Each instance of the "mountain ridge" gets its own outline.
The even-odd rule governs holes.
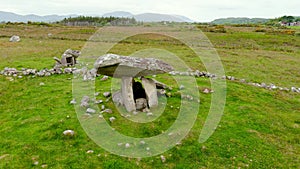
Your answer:
[[[103,17],[107,17],[111,16],[118,17],[127,17],[134,18],[138,21],[145,22],[159,22],[163,21],[176,22],[195,22],[185,16],[177,15],[164,14],[154,13],[144,13],[135,15],[129,12],[123,11],[113,11],[115,12],[106,13],[101,16]],[[26,22],[30,21],[35,22],[54,22],[63,20],[64,18],[75,17],[80,16],[78,15],[54,15],[56,14],[42,16],[33,14],[25,15],[21,15],[11,12],[0,11],[0,22]]]

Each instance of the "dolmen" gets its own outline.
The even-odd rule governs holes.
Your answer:
[[[155,80],[150,78],[146,78],[145,76],[149,76],[166,73],[170,72],[174,70],[172,66],[160,60],[152,58],[141,58],[126,56],[122,56],[114,54],[107,54],[98,58],[93,67],[97,70],[98,75],[99,74],[105,75],[121,79],[121,90],[113,94],[113,100],[114,102],[124,106],[128,112],[132,112],[138,110],[150,109],[154,107],[158,106],[158,102],[157,89],[165,85]]]

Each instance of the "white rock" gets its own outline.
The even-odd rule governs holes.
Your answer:
[[[103,103],[103,100],[97,100],[96,99],[95,104],[98,104]]]
[[[66,136],[74,136],[75,132],[72,130],[66,130],[62,133]]]
[[[89,114],[96,113],[96,110],[92,109],[93,108],[88,108],[86,111],[86,113],[91,113]]]
[[[94,151],[93,150],[89,150],[85,153],[90,154],[94,153]]]
[[[42,82],[38,85],[43,86],[46,84]]]
[[[70,104],[76,104],[77,103],[75,99],[74,99],[70,101]]]
[[[130,146],[129,142],[128,144],[127,142],[125,145],[125,148],[129,148]]]
[[[19,36],[13,35],[10,39],[9,41],[12,42],[19,42],[21,40]]]
[[[104,92],[103,95],[104,97],[108,97],[112,94],[109,92]]]
[[[184,85],[180,85],[179,90],[183,90],[185,87]]]
[[[116,120],[116,118],[115,117],[111,117],[109,118],[110,122],[112,122]]]
[[[101,81],[105,81],[108,80],[109,77],[105,75],[105,76],[102,77],[104,78],[101,78]]]
[[[166,158],[162,155],[160,157],[162,162],[164,162],[162,163],[166,162]]]

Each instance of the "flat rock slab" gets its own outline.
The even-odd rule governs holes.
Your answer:
[[[142,84],[145,90],[146,95],[148,102],[148,104],[150,108],[158,106],[158,99],[156,85],[154,81],[152,79],[142,78]]]
[[[129,77],[124,77],[122,78],[121,93],[122,101],[125,107],[128,112],[131,112],[136,110],[136,105],[134,100],[133,89],[132,87],[133,83],[133,78]]]
[[[174,70],[172,66],[160,60],[152,58],[141,58],[125,56],[121,56],[113,54],[107,54],[98,58],[94,65],[95,69],[97,69],[98,73],[110,76],[119,78],[124,77],[137,77],[153,75],[165,73],[169,72]]]

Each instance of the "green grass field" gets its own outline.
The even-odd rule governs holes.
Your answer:
[[[167,162],[162,162],[159,155],[152,157],[139,159],[123,157],[112,154],[100,147],[89,138],[78,121],[74,106],[68,103],[73,99],[72,92],[72,75],[55,75],[48,77],[34,77],[26,76],[10,81],[7,77],[0,75],[0,168],[169,168],[300,168],[300,94],[276,90],[272,91],[232,81],[227,81],[226,107],[222,119],[213,135],[204,143],[199,143],[198,138],[210,108],[211,95],[200,94],[201,103],[199,112],[194,126],[185,139],[178,145],[163,154]],[[255,32],[250,28],[243,28],[227,27],[227,33],[205,33],[218,52],[223,64],[226,74],[251,81],[270,83],[289,88],[293,86],[300,87],[300,37],[288,35],[273,35]],[[98,29],[93,27],[71,27],[55,26],[47,27],[20,25],[0,25],[0,71],[6,67],[25,68],[52,68],[54,64],[53,56],[59,57],[68,48],[81,50],[87,41]],[[112,109],[114,113],[104,115],[105,120],[114,115],[117,119],[111,126],[122,133],[135,137],[147,137],[160,134],[170,126],[176,119],[176,108],[180,99],[177,85],[173,84],[169,75],[161,75],[156,78],[173,87],[172,94],[168,101],[165,111],[158,119],[148,124],[136,124],[121,117],[111,100],[103,104]],[[162,46],[175,53],[181,54],[192,69],[205,70],[202,63],[190,56],[194,55],[183,46],[167,38],[148,35],[132,37],[116,45],[110,52],[126,55],[144,48],[157,48]],[[103,92],[110,90],[111,77],[108,81],[101,82],[99,76],[96,80],[96,91]],[[198,88],[211,87],[210,80],[205,78],[197,78]],[[10,43],[9,38],[13,35],[21,35],[21,41],[17,43]],[[76,134],[71,138],[63,135],[63,131],[68,129],[74,130]],[[86,153],[92,149],[95,153]],[[42,81],[45,86],[39,86]]]

